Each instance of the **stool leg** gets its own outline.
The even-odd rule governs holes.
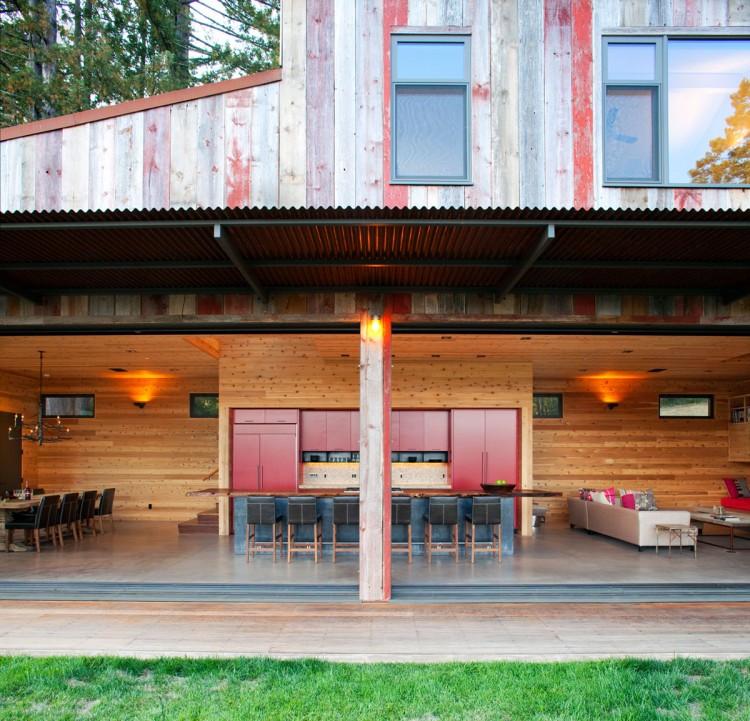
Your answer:
[[[287,562],[291,563],[292,554],[293,550],[294,542],[294,528],[293,524],[288,524],[287,543],[287,557],[288,555]]]
[[[407,535],[408,551],[407,549],[408,557],[408,563],[411,564],[412,562],[412,527],[410,523],[407,527]]]

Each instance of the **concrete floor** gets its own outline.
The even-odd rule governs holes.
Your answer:
[[[41,553],[0,553],[0,578],[4,581],[25,581],[205,584],[314,585],[357,585],[360,559],[356,553],[338,557],[334,566],[329,553],[316,565],[311,555],[296,555],[291,564],[281,561],[273,564],[269,554],[259,555],[246,564],[244,556],[234,554],[233,537],[179,535],[175,523],[153,522],[118,522],[114,533],[105,525],[105,535],[87,536],[79,543],[68,541],[62,549],[44,545]],[[393,555],[393,585],[489,586],[527,584],[637,584],[750,583],[750,552],[733,552],[700,543],[696,559],[691,549],[675,550],[669,556],[665,548],[640,551],[633,545],[558,524],[547,523],[534,529],[532,537],[516,536],[516,553],[499,564],[488,555],[480,556],[473,565],[462,555],[457,565],[448,555],[433,557],[432,565],[419,555],[410,566],[404,554]]]

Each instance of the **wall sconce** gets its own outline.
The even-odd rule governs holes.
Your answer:
[[[608,402],[606,405],[609,410],[612,410],[620,405],[616,402]]]
[[[372,315],[370,323],[370,327],[372,332],[376,334],[380,332],[382,327],[381,316],[379,315]]]
[[[146,403],[145,402],[141,402],[135,401],[137,402],[133,402],[133,405],[141,409],[142,409],[145,407]]]

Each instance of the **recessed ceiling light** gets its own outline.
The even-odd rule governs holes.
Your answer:
[[[649,373],[658,373],[663,372],[667,370],[666,368],[654,368],[647,371]]]
[[[126,369],[122,368],[109,368],[110,371],[121,373],[124,373],[129,372]]]

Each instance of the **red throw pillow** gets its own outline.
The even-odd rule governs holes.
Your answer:
[[[726,486],[728,493],[731,498],[739,498],[740,495],[734,478],[722,478]]]
[[[631,509],[635,510],[636,507],[635,502],[635,498],[634,494],[623,494],[621,498],[622,507]]]

